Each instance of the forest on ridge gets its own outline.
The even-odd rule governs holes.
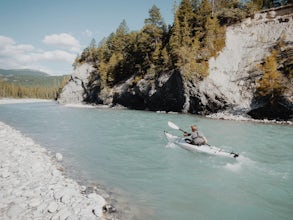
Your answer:
[[[155,4],[149,11],[149,17],[145,19],[143,28],[138,31],[130,31],[124,19],[116,30],[116,31],[102,41],[97,46],[94,38],[89,46],[83,50],[82,54],[76,58],[74,66],[87,62],[92,62],[98,70],[98,75],[92,74],[92,82],[98,77],[101,83],[101,88],[109,88],[135,74],[134,83],[146,75],[156,77],[158,74],[172,70],[177,69],[188,79],[195,79],[200,80],[208,75],[208,60],[212,57],[216,57],[225,45],[225,30],[226,26],[239,22],[245,18],[251,16],[257,11],[262,9],[266,9],[288,3],[287,1],[255,0],[242,2],[237,0],[182,0],[178,5],[174,2],[174,23],[168,26],[166,25],[158,7]],[[266,90],[265,85],[265,78],[259,87],[259,94],[268,94],[260,90]],[[275,51],[272,56],[278,56]]]

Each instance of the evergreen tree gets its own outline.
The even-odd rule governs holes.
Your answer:
[[[128,26],[127,25],[125,20],[123,20],[120,24],[116,30],[116,32],[113,38],[113,49],[116,53],[117,51],[121,52],[123,51],[127,44],[127,40],[126,35],[128,34],[129,30]]]
[[[170,45],[170,50],[172,62],[175,67],[179,67],[178,66],[179,50],[181,46],[181,39],[180,28],[179,17],[177,16],[178,12],[178,10],[174,18],[174,22],[172,30],[172,32],[169,43]]]
[[[142,52],[146,52],[145,55],[145,60],[143,63],[144,68],[142,69],[148,68],[155,65],[161,65],[160,62],[160,56],[162,48],[162,42],[165,24],[161,15],[160,12],[159,8],[157,6],[153,5],[151,9],[149,11],[149,18],[145,19],[145,24],[141,34],[140,45],[140,46],[144,48]]]
[[[153,5],[151,9],[149,11],[149,18],[145,19],[145,25],[151,25],[155,26],[159,28],[163,28],[162,27],[164,24],[164,22],[160,12],[160,9],[155,5]]]
[[[182,38],[181,43],[182,46],[187,46],[187,47],[191,46],[192,42],[190,30],[191,30],[188,20],[187,16],[186,18],[185,16],[184,21],[182,24],[181,31]]]
[[[96,40],[93,38],[90,43],[89,48],[96,48]]]
[[[180,26],[183,26],[185,21],[185,19],[188,23],[189,26],[191,21],[192,21],[193,15],[193,9],[190,0],[182,0],[179,6],[178,11],[178,17],[180,24]]]
[[[271,103],[275,102],[277,98],[281,96],[283,93],[285,89],[283,81],[283,77],[281,73],[277,70],[277,63],[276,59],[277,53],[276,51],[273,51],[269,57],[266,60],[264,64],[261,68],[261,69],[264,73],[261,79],[262,80],[257,81],[259,85],[257,87],[258,95],[268,97]]]
[[[209,57],[216,56],[218,51],[222,50],[222,49],[225,45],[225,36],[224,29],[221,28],[219,24],[218,19],[215,17],[208,17],[205,26],[205,32],[203,40],[203,42],[205,46],[204,47],[208,52],[209,53],[205,56]]]
[[[209,18],[210,18],[212,14],[212,10],[211,5],[209,1],[210,0],[202,0],[200,4],[199,8],[197,12],[196,19],[195,32],[196,30],[196,37],[202,42],[204,34],[206,23],[208,19]]]
[[[151,38],[153,38],[155,41],[155,47],[162,39],[162,37],[164,30],[163,28],[166,26],[162,17],[159,9],[157,6],[153,5],[151,9],[149,11],[149,18],[145,19],[145,23],[144,32],[149,34]]]
[[[129,29],[125,20],[124,18],[123,20],[120,24],[116,30],[116,35],[117,37],[124,36],[127,34],[128,34],[129,30]]]

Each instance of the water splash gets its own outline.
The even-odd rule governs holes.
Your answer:
[[[168,148],[173,148],[171,149],[177,148],[177,145],[173,143],[170,142],[169,141],[165,147]]]
[[[242,155],[240,155],[240,156],[236,158],[236,162],[232,163],[227,163],[224,167],[225,169],[235,172],[240,172],[243,168],[245,166],[252,166],[256,163],[249,158]]]

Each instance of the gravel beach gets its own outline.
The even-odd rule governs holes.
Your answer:
[[[62,160],[62,154],[56,154],[56,157],[51,156],[46,149],[37,144],[31,139],[25,136],[15,129],[0,121],[0,219],[98,219],[105,219],[103,208],[106,204],[105,199],[96,193],[86,193],[86,187],[78,185],[77,182],[69,178],[65,177],[59,167],[58,160]]]

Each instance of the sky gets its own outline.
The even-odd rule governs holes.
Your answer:
[[[173,24],[173,10],[174,0],[0,0],[0,69],[31,69],[43,71],[52,75],[59,75],[70,74],[74,71],[72,65],[75,59],[82,51],[85,47],[89,46],[92,39],[95,39],[98,44],[104,37],[108,37],[113,32],[115,32],[120,23],[125,19],[127,25],[131,31],[139,30],[143,27],[145,19],[149,17],[149,10],[154,4],[158,7],[164,20],[168,24]]]

